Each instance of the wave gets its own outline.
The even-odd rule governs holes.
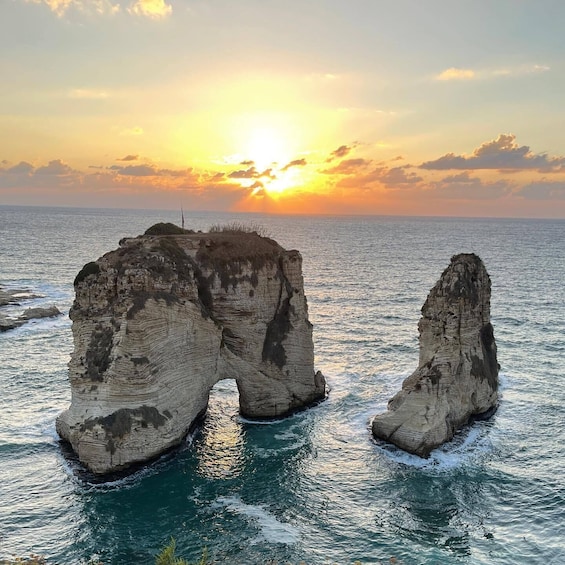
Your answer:
[[[427,459],[408,453],[397,447],[381,440],[371,439],[377,451],[391,462],[423,470],[444,472],[476,463],[495,450],[489,432],[496,424],[496,413],[493,418],[482,421],[474,421],[458,432],[453,439],[432,451]],[[508,388],[509,379],[507,375],[500,373],[499,378],[499,399],[502,401],[504,391]],[[371,427],[373,416],[385,410],[373,414],[369,421],[369,431]]]
[[[489,422],[475,422],[461,431],[450,441],[432,451],[427,459],[408,453],[391,444],[387,444],[378,440],[373,440],[377,452],[387,458],[390,462],[422,470],[440,473],[476,464],[495,450],[486,430],[490,427]]]
[[[297,438],[296,442],[283,446],[279,446],[271,448],[260,448],[258,447],[254,448],[254,453],[259,457],[265,459],[273,457],[275,455],[285,452],[296,451],[309,444],[309,440],[306,436],[302,438]]]
[[[246,517],[257,524],[260,529],[260,533],[250,544],[255,544],[264,541],[271,543],[278,543],[288,545],[296,544],[300,538],[300,530],[296,527],[288,523],[279,521],[276,516],[267,510],[261,505],[252,505],[244,503],[239,496],[232,496],[228,497],[218,497],[214,503],[212,503],[212,508],[224,507],[228,510],[235,513]]]

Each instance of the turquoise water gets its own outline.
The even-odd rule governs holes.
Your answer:
[[[148,564],[173,534],[180,554],[194,560],[205,546],[216,563],[236,564],[291,563],[386,563],[421,564],[452,563],[565,564],[565,393],[562,386],[565,345],[565,221],[386,218],[282,217],[185,213],[187,227],[198,229],[233,220],[259,224],[285,247],[299,249],[303,255],[305,283],[316,348],[316,367],[324,372],[331,390],[325,403],[283,421],[261,424],[243,421],[237,414],[237,390],[229,380],[215,385],[206,421],[181,450],[119,481],[94,484],[62,450],[54,429],[54,417],[71,402],[66,368],[72,345],[69,317],[33,321],[0,337],[0,555],[40,553],[52,563],[79,564],[97,556],[104,564]],[[369,419],[381,410],[418,363],[417,323],[425,297],[454,253],[474,252],[482,257],[493,281],[492,316],[501,364],[502,402],[494,419],[473,425],[425,461],[371,441]],[[0,285],[6,288],[29,288],[43,297],[4,310],[15,315],[28,306],[55,304],[66,313],[73,300],[72,280],[83,264],[116,247],[120,238],[139,234],[156,221],[179,221],[177,212],[0,207]]]

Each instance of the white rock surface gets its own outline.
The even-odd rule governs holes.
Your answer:
[[[498,369],[496,345],[490,318],[491,281],[480,258],[473,254],[460,254],[452,258],[451,263],[429,294],[423,308],[419,325],[420,353],[419,368],[402,384],[402,390],[389,401],[387,412],[374,418],[372,428],[374,437],[393,443],[404,450],[425,457],[435,448],[452,438],[458,429],[467,424],[473,416],[485,415],[496,409],[498,398]]]
[[[75,281],[76,298],[70,313],[75,348],[69,365],[72,405],[57,418],[57,432],[70,443],[82,463],[95,473],[108,473],[150,459],[179,443],[206,408],[211,387],[222,378],[234,378],[238,384],[241,414],[253,418],[281,417],[324,398],[326,385],[321,373],[314,373],[312,331],[304,295],[300,253],[283,249],[276,242],[250,233],[222,233],[145,236],[120,241],[120,248],[85,266]]]

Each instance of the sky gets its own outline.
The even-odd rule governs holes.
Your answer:
[[[40,205],[172,209],[303,214],[359,214],[437,216],[565,218],[565,2],[559,0],[245,0],[0,0],[0,205]]]

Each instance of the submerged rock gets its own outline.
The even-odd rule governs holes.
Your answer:
[[[44,307],[29,308],[25,310],[21,316],[19,316],[19,320],[23,321],[27,321],[32,319],[36,319],[54,317],[61,315],[61,313],[57,307],[53,305],[54,306]]]
[[[0,313],[0,332],[3,332],[14,329],[18,327],[24,323],[12,318],[6,317],[4,314]]]
[[[72,445],[81,462],[95,473],[109,473],[148,460],[181,442],[196,420],[206,409],[211,388],[221,379],[232,378],[237,381],[241,414],[253,418],[272,418],[286,415],[320,400],[325,396],[325,382],[321,373],[314,373],[312,332],[303,285],[301,253],[285,250],[273,240],[242,231],[202,233],[185,232],[176,226],[157,225],[140,237],[122,240],[119,248],[84,266],[75,279],[76,298],[70,312],[74,343],[69,369],[72,397],[71,407],[57,418],[57,432]]]
[[[422,317],[419,323],[420,358],[417,370],[403,382],[402,389],[389,401],[387,412],[375,417],[372,424],[373,435],[396,445],[406,451],[425,457],[435,448],[452,438],[458,429],[467,424],[472,417],[495,411],[498,400],[498,375],[497,350],[490,318],[491,281],[480,258],[474,254],[460,254],[453,257],[450,264],[429,294],[422,308]]]
[[[51,306],[47,307],[27,308],[21,315],[15,318],[7,316],[0,311],[0,332],[2,332],[18,328],[30,320],[40,318],[60,316],[61,313],[56,306]],[[5,291],[0,286],[0,307],[11,305],[18,305],[21,300],[28,300],[41,297],[26,290],[11,290]]]
[[[11,304],[17,304],[23,300],[30,300],[36,298],[40,298],[41,296],[33,293],[27,289],[17,289],[5,290],[0,286],[0,307],[5,306]]]

